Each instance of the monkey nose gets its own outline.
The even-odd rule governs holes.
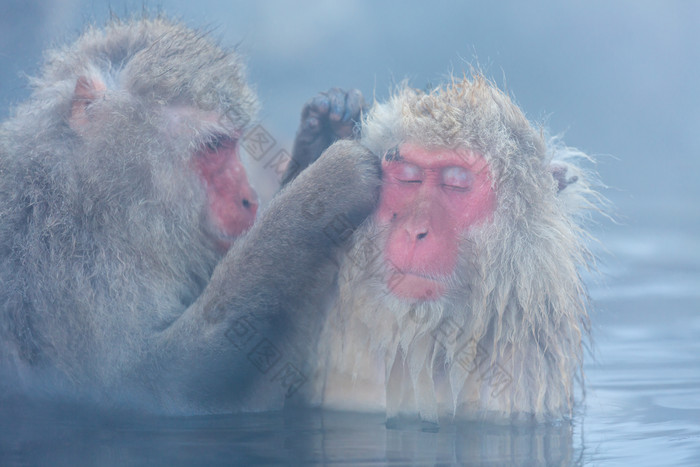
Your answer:
[[[417,223],[413,223],[409,221],[405,227],[406,234],[409,239],[413,240],[418,241],[422,240],[428,236],[429,230],[429,226],[422,222]]]
[[[240,184],[238,188],[238,192],[235,196],[242,207],[244,212],[254,217],[257,211],[259,203],[257,193],[245,178]]]
[[[257,197],[249,197],[253,199],[250,199],[247,197],[243,197],[242,201],[241,202],[244,209],[250,212],[250,213],[253,217],[256,215],[259,204],[257,200]]]
[[[422,197],[420,197],[410,211],[405,221],[404,227],[411,241],[419,241],[425,239],[430,232],[433,225],[433,216],[437,206],[429,200]]]
[[[424,240],[428,235],[430,231],[431,223],[428,216],[424,213],[414,216],[406,221],[405,228],[408,237],[416,241]]]

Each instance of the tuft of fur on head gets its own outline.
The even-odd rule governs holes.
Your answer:
[[[241,131],[254,117],[258,107],[255,94],[245,81],[245,68],[238,54],[218,46],[202,33],[163,18],[112,21],[103,28],[90,27],[74,44],[49,52],[40,77],[32,79],[33,93],[0,128],[0,294],[1,332],[0,359],[58,368],[87,387],[95,380],[121,386],[120,378],[145,350],[147,336],[171,323],[202,292],[220,255],[202,230],[201,212],[192,207],[205,207],[205,190],[189,164],[199,138],[216,131]],[[104,84],[104,93],[90,103],[91,118],[85,123],[90,136],[83,138],[69,125],[76,84],[81,77]],[[187,116],[188,109],[220,116],[202,127],[201,118]]]
[[[463,235],[457,268],[449,281],[449,293],[438,300],[412,304],[394,297],[386,286],[387,273],[383,258],[387,235],[369,220],[354,236],[355,243],[343,260],[339,278],[340,296],[325,325],[320,346],[321,369],[317,378],[316,392],[327,395],[328,382],[342,374],[357,382],[373,367],[385,392],[377,403],[385,406],[389,417],[418,413],[424,420],[437,421],[438,415],[472,418],[553,418],[570,415],[574,403],[573,386],[582,364],[582,340],[588,332],[587,296],[578,271],[591,260],[584,243],[585,233],[581,225],[580,209],[596,207],[597,195],[590,186],[585,171],[576,166],[576,158],[586,156],[570,148],[546,143],[542,131],[532,126],[515,103],[482,76],[478,75],[424,93],[402,85],[386,103],[375,103],[362,125],[362,141],[378,158],[404,142],[430,148],[469,149],[480,153],[488,162],[497,199],[493,220]],[[568,175],[579,179],[559,192],[549,166],[554,162],[567,167]]]
[[[78,77],[87,76],[101,79],[108,89],[125,92],[137,97],[145,106],[161,104],[192,106],[206,110],[215,110],[242,123],[254,116],[258,108],[255,92],[247,85],[245,65],[236,51],[223,49],[203,32],[191,29],[182,24],[161,17],[129,20],[112,19],[105,27],[89,27],[75,43],[48,52],[46,63],[40,76],[32,80],[35,104],[37,100],[65,107],[70,100]]]

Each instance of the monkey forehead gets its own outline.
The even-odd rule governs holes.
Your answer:
[[[504,161],[515,158],[519,159],[533,157],[542,159],[545,153],[545,146],[541,131],[537,131],[508,96],[479,73],[470,79],[453,80],[451,84],[440,86],[428,93],[412,88],[405,84],[395,91],[387,102],[374,104],[363,121],[362,134],[362,143],[376,154],[383,155],[384,151],[403,142],[417,141],[426,147],[469,148],[477,151],[488,161],[491,170],[499,173]]]
[[[408,142],[402,143],[399,147],[399,153],[403,160],[412,164],[425,168],[437,168],[449,166],[459,166],[466,167],[473,171],[477,172],[487,167],[487,163],[484,157],[477,151],[471,149],[461,148],[454,148],[426,147],[416,143]]]

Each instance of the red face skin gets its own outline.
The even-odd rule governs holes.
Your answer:
[[[405,143],[400,146],[397,154],[389,154],[382,159],[383,181],[380,202],[375,218],[381,228],[387,228],[389,233],[385,250],[385,259],[393,272],[388,280],[389,289],[398,297],[410,300],[436,300],[446,292],[444,283],[439,279],[449,276],[454,270],[456,264],[460,234],[491,218],[495,207],[495,194],[491,186],[491,175],[485,159],[474,151],[443,149],[430,150],[414,144]]]
[[[214,232],[213,236],[218,248],[222,251],[228,250],[235,238],[247,230],[254,222],[258,206],[257,195],[248,182],[245,170],[239,158],[237,140],[226,137],[221,137],[208,144],[196,154],[194,161],[196,169],[204,181],[208,200],[209,216]]]

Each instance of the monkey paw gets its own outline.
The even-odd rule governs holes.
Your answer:
[[[302,113],[301,123],[297,137],[305,141],[309,141],[320,138],[327,140],[329,146],[334,140],[352,137],[355,125],[360,121],[362,112],[367,109],[362,94],[357,88],[347,91],[337,88],[333,88],[326,92],[320,93],[305,104]]]
[[[296,136],[292,153],[292,163],[282,180],[282,185],[286,184],[317,159],[332,144],[337,140],[351,138],[357,124],[361,118],[362,112],[367,109],[361,91],[354,89],[347,91],[337,88],[333,88],[326,92],[320,93],[305,104],[302,111],[301,120]]]
[[[356,226],[376,207],[381,179],[381,169],[379,159],[363,146],[354,141],[345,140],[336,142],[325,151],[318,161],[306,170],[290,187],[292,191],[298,191],[305,193],[299,198],[304,200],[303,205],[316,207],[311,211],[318,212],[317,216],[304,216],[308,221],[325,217],[327,221],[343,217]]]

